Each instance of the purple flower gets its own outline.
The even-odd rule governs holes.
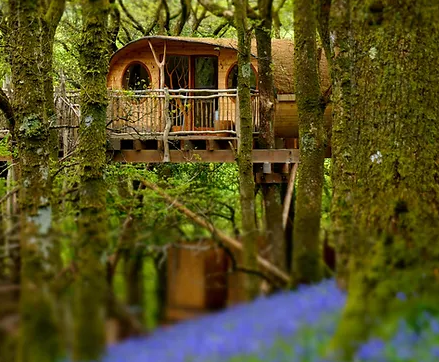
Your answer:
[[[361,345],[357,352],[357,358],[361,361],[377,360],[378,359],[383,357],[383,353],[385,348],[385,342],[381,339],[377,338],[373,338],[366,342],[365,344]]]

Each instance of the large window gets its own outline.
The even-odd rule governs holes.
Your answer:
[[[149,88],[151,83],[149,73],[146,67],[140,63],[134,63],[128,67],[125,72],[123,76],[122,83],[123,89],[130,90],[143,90]]]
[[[238,85],[238,65],[236,64],[232,66],[232,67],[229,71],[227,77],[227,88],[230,89],[236,89]],[[252,66],[251,68],[252,71],[251,76],[250,83],[251,89],[255,90],[256,88],[256,74]]]

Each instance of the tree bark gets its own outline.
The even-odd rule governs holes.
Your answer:
[[[53,50],[55,33],[62,16],[64,12],[66,0],[51,0],[49,1],[42,1],[40,7],[41,28],[42,56],[42,63],[41,70],[44,83],[45,105],[47,116],[49,123],[55,124],[56,120],[56,114],[54,100],[53,69]],[[50,154],[52,161],[58,163],[58,151],[59,147],[58,130],[55,129],[50,131]]]
[[[253,174],[252,154],[253,144],[253,129],[251,109],[250,80],[252,70],[250,61],[251,51],[251,33],[247,24],[247,8],[248,4],[247,0],[235,0],[235,24],[238,36],[238,89],[240,125],[240,134],[238,152],[238,159],[240,192],[242,220],[243,259],[244,267],[253,270],[257,269],[257,241],[258,232],[255,220],[255,186]],[[246,298],[251,299],[257,295],[259,290],[257,277],[253,275],[247,274],[244,279]]]
[[[300,153],[300,160],[293,237],[293,265],[292,272],[293,280],[297,283],[306,283],[319,281],[322,277],[322,256],[320,239],[319,235],[320,231],[321,205],[323,178],[323,167],[325,144],[325,135],[323,119],[323,107],[320,93],[316,45],[316,24],[315,1],[297,0],[294,3],[294,19],[295,45],[294,60],[296,79],[296,91],[299,117]]]
[[[349,284],[349,295],[346,309],[333,342],[333,349],[340,349],[346,359],[350,357],[360,341],[391,319],[412,315],[419,305],[437,312],[439,289],[437,273],[439,269],[439,249],[436,244],[439,237],[438,211],[439,207],[439,151],[437,145],[439,141],[439,74],[438,70],[439,38],[439,4],[428,0],[414,1],[406,0],[397,2],[386,0],[378,2],[351,0],[349,4],[349,20],[353,59],[351,75],[351,126],[357,131],[352,153],[355,177],[352,193],[344,195],[345,199],[352,198],[352,221],[356,238]]]
[[[59,260],[58,249],[51,236],[52,218],[52,211],[50,199],[51,191],[51,184],[49,168],[49,124],[47,116],[43,78],[40,66],[43,58],[41,41],[42,27],[39,11],[40,2],[32,0],[9,0],[10,20],[10,54],[14,93],[13,107],[15,119],[13,134],[18,146],[20,174],[20,188],[19,199],[20,207],[21,291],[20,309],[21,319],[21,332],[18,350],[18,361],[33,361],[50,362],[60,358],[59,337],[55,309],[55,303],[50,284],[56,274]]]
[[[258,78],[260,133],[259,138],[259,146],[262,148],[271,149],[275,148],[274,131],[274,125],[275,105],[276,103],[274,90],[271,36],[272,26],[272,14],[273,0],[259,0],[258,5],[260,18],[255,29],[258,57]],[[265,236],[267,244],[272,247],[271,251],[270,260],[282,270],[287,270],[286,265],[286,250],[285,235],[282,223],[282,205],[279,185],[273,184],[262,184],[262,190],[264,199],[265,211]]]
[[[79,273],[76,284],[76,314],[74,358],[79,361],[93,361],[99,358],[105,347],[104,320],[105,322],[107,289],[106,278],[106,262],[105,253],[107,245],[106,188],[104,173],[106,162],[106,111],[108,103],[106,81],[109,59],[108,48],[108,24],[109,0],[83,0],[82,4],[83,20],[83,26],[80,53],[80,63],[82,72],[80,135],[79,145],[80,153],[80,166],[81,170],[79,192],[80,196],[79,209],[80,213],[79,224],[79,240],[76,259]]]
[[[352,61],[351,46],[349,38],[349,7],[350,0],[333,0],[331,11],[330,28],[333,33],[332,52],[332,77],[333,81],[332,102],[333,107],[331,144],[332,152],[332,170],[333,192],[331,210],[332,232],[337,254],[336,263],[336,276],[338,284],[341,288],[346,289],[348,284],[349,258],[351,251],[352,235],[352,196],[354,177],[353,164],[356,129],[352,121],[350,107],[352,88],[351,77]]]

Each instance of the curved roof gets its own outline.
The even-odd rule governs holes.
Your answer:
[[[291,40],[279,39],[272,39],[272,50],[274,78],[275,86],[279,94],[290,94],[294,93],[294,72],[293,68],[294,60],[294,45]],[[218,49],[218,47],[237,51],[237,40],[226,38],[205,38],[183,37],[157,36],[147,36],[131,42],[116,51],[112,56],[110,60],[110,67],[115,62],[126,54],[141,47],[148,47],[148,40],[153,44],[165,41],[168,42],[182,42],[203,45],[210,45]],[[325,91],[329,86],[329,79],[326,61],[326,57],[322,56],[320,62],[320,67],[322,75],[321,88]],[[257,58],[256,43],[252,41],[252,57]]]

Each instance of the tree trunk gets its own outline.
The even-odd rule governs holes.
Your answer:
[[[325,144],[325,134],[323,120],[323,109],[320,91],[317,58],[315,1],[297,0],[294,3],[294,19],[295,45],[294,60],[296,79],[296,91],[299,117],[300,153],[300,162],[294,225],[293,264],[293,280],[297,283],[306,283],[319,281],[322,277],[322,254],[319,234],[320,230],[321,206],[323,179],[323,167]]]
[[[439,89],[438,55],[439,51],[439,3],[428,0],[413,1],[407,0],[397,2],[386,0],[378,2],[350,0],[349,18],[353,60],[351,76],[352,88],[350,114],[356,136],[352,151],[355,180],[352,193],[344,196],[352,199],[352,219],[356,240],[352,274],[350,278],[348,303],[333,343],[335,349],[341,348],[347,359],[353,352],[357,343],[367,337],[374,329],[386,324],[385,320],[417,313],[419,305],[438,312],[439,283],[437,275],[439,268],[439,249],[436,244],[439,237],[438,211],[439,207],[439,111],[438,107]]]
[[[105,253],[107,245],[106,186],[104,179],[104,171],[106,163],[106,110],[108,102],[107,96],[106,77],[108,70],[108,46],[107,27],[109,8],[109,0],[83,0],[82,4],[83,18],[83,27],[80,54],[80,62],[82,75],[80,135],[80,158],[81,178],[79,190],[80,196],[79,240],[76,260],[79,272],[76,285],[76,316],[74,358],[79,361],[93,361],[99,358],[105,347],[105,339],[104,326],[106,311],[107,286],[106,279],[106,262]]]
[[[41,33],[42,29],[39,13],[39,3],[33,0],[9,0],[10,15],[11,65],[14,93],[13,105],[16,123],[13,131],[13,135],[18,144],[20,174],[20,190],[19,199],[21,211],[20,220],[21,274],[21,298],[20,302],[21,330],[18,357],[18,361],[45,361],[50,362],[60,358],[59,337],[56,318],[54,297],[50,287],[50,283],[57,271],[59,257],[57,253],[58,249],[51,236],[52,210],[50,201],[51,189],[49,166],[49,126],[45,105],[45,99],[42,75],[40,68],[42,57]]]
[[[42,46],[42,63],[41,70],[44,83],[45,105],[47,117],[50,124],[55,124],[56,120],[56,116],[54,99],[53,72],[53,49],[55,33],[64,11],[66,0],[52,0],[48,2],[42,2],[41,7],[42,14],[40,13],[42,30],[41,36]],[[58,130],[50,130],[50,154],[52,161],[57,162],[58,158],[59,141],[58,136]]]
[[[251,51],[251,33],[247,25],[247,0],[235,0],[235,24],[238,35],[238,90],[240,123],[238,155],[239,179],[241,202],[242,224],[243,259],[244,267],[254,270],[257,270],[257,238],[258,232],[255,220],[255,186],[253,172],[252,156],[253,142],[253,130],[251,108],[250,81],[251,73],[252,72],[250,59]],[[248,299],[254,298],[258,293],[258,281],[256,276],[247,274],[244,280],[246,295]]]
[[[260,130],[259,145],[262,148],[271,149],[275,148],[274,131],[275,97],[274,90],[271,37],[272,23],[272,8],[273,4],[272,0],[259,0],[258,4],[260,19],[255,29],[258,57],[258,76]],[[265,236],[267,244],[272,247],[269,260],[282,270],[286,271],[286,250],[285,235],[282,224],[282,205],[279,185],[273,184],[263,184],[262,187],[265,209]]]
[[[352,60],[349,36],[349,0],[333,0],[331,7],[331,15],[330,26],[333,33],[333,48],[332,77],[333,81],[332,102],[333,107],[331,144],[332,152],[332,170],[333,192],[331,211],[332,230],[337,254],[336,263],[337,281],[339,286],[343,289],[347,288],[348,281],[349,259],[353,235],[352,230],[352,191],[354,179],[353,164],[356,129],[352,123],[350,107],[352,89],[351,78]]]

